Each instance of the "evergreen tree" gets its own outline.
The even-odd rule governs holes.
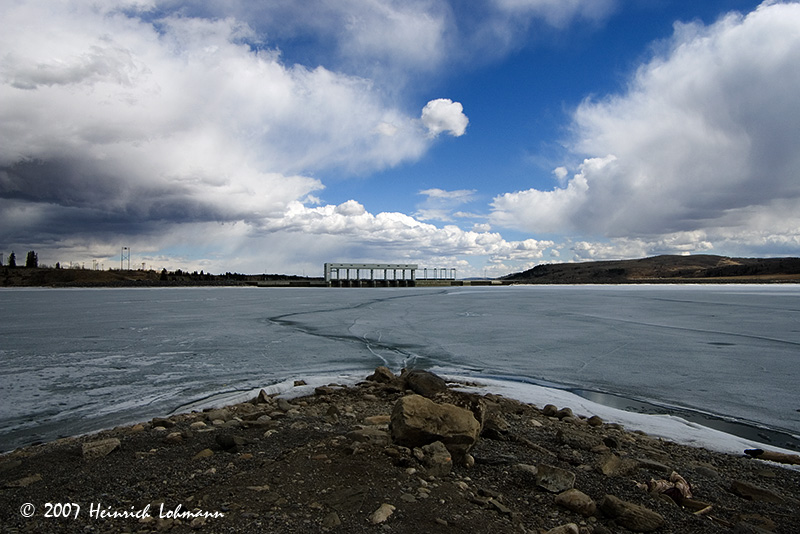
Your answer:
[[[38,268],[38,255],[32,250],[27,253],[25,266],[28,268]]]
[[[8,258],[8,266],[12,268],[16,268],[16,257],[14,252],[12,251]]]

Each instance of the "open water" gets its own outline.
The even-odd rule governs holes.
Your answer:
[[[426,368],[445,375],[513,384],[518,392],[546,385],[602,404],[645,413],[666,413],[784,448],[800,449],[800,285],[671,286],[538,286],[364,289],[293,288],[9,289],[0,291],[0,452],[24,445],[244,398],[262,387],[281,392],[296,379],[345,382],[361,379],[381,364],[397,372],[404,367]]]

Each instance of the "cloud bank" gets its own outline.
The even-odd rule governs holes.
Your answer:
[[[677,23],[665,53],[656,56],[638,69],[624,94],[584,101],[574,112],[572,149],[586,158],[566,183],[549,191],[533,189],[503,194],[493,200],[492,224],[531,232],[594,236],[602,245],[592,246],[587,240],[572,249],[583,258],[640,255],[657,252],[696,252],[723,246],[729,250],[757,254],[763,245],[795,251],[800,243],[800,155],[796,141],[800,136],[800,109],[797,105],[800,81],[800,4],[767,2],[748,15],[729,14],[710,26]],[[609,238],[617,253],[607,250]],[[556,170],[557,175],[566,176],[565,170]]]

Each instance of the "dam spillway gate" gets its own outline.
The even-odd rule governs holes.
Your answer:
[[[423,278],[418,277],[419,268],[417,264],[324,263],[325,285],[331,287],[414,287],[432,281],[448,282],[456,280],[456,268],[422,268]],[[428,277],[429,271],[433,278]]]

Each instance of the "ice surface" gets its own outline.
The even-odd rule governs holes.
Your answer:
[[[218,288],[66,290],[21,289],[1,290],[4,305],[0,310],[0,450],[171,413],[184,407],[248,395],[264,386],[281,388],[300,377],[365,377],[379,364],[398,372],[403,367],[431,368],[472,379],[484,377],[514,377],[521,392],[549,383],[562,388],[581,388],[698,411],[800,434],[800,402],[796,386],[800,381],[800,286],[775,286],[539,286],[529,287],[346,289],[283,288]],[[694,423],[680,424],[688,437],[695,435]]]

